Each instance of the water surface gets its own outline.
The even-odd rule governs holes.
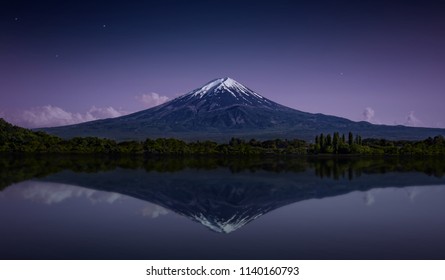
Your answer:
[[[63,158],[53,157],[31,158],[7,158],[0,159],[0,223],[2,227],[0,258],[5,259],[445,259],[445,163],[439,159],[322,159],[310,158],[288,159],[215,159],[193,158],[178,159],[108,158]]]

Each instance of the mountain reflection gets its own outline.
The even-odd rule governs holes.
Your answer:
[[[277,158],[262,159],[258,158],[231,159],[227,158],[183,158],[177,159],[119,158],[115,159],[95,157],[86,158],[78,157],[65,158],[59,157],[27,157],[23,158],[1,158],[0,163],[1,188],[5,188],[13,183],[32,179],[41,185],[29,185],[23,191],[23,195],[30,199],[39,199],[49,204],[60,202],[70,197],[84,196],[91,200],[98,200],[110,203],[128,196],[155,204],[141,211],[143,216],[155,217],[165,214],[170,210],[197,222],[216,232],[228,233],[238,229],[261,216],[273,210],[289,204],[310,199],[319,199],[341,195],[355,191],[365,191],[364,203],[372,205],[375,199],[370,190],[376,188],[439,185],[445,183],[444,173],[445,163],[439,159],[394,159],[296,158],[289,159]]]

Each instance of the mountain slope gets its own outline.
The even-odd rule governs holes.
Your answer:
[[[316,134],[337,132],[346,133],[350,131],[366,137],[415,140],[437,135],[445,135],[445,129],[416,128],[396,126],[373,125],[367,122],[354,122],[344,118],[303,112],[276,103],[268,99],[230,78],[216,79],[197,89],[159,106],[117,118],[101,120],[68,126],[42,129],[47,132],[66,138],[78,136],[96,136],[120,140],[171,137],[187,140],[197,140],[204,139],[222,141],[226,141],[232,137],[265,139],[278,138],[298,138],[308,140],[312,140]]]

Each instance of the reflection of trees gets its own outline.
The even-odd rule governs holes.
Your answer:
[[[44,155],[40,156],[8,156],[0,158],[0,189],[14,183],[34,178],[42,178],[50,174],[59,172],[66,169],[76,172],[94,173],[118,168],[129,169],[142,169],[148,172],[173,172],[187,169],[198,169],[207,170],[219,168],[226,168],[235,173],[243,171],[264,171],[277,173],[288,172],[302,172],[313,169],[317,177],[337,179],[344,178],[351,180],[363,174],[379,174],[391,172],[421,172],[431,176],[442,177],[445,172],[445,162],[440,158],[429,157],[420,159],[391,157],[387,158],[380,157],[375,158],[309,157],[210,157],[147,157],[139,156],[131,157],[81,156]]]
[[[311,166],[314,168],[316,176],[323,178],[325,177],[334,179],[347,178],[351,180],[355,177],[359,177],[364,171],[370,168],[375,165],[379,166],[385,163],[383,160],[377,159],[369,159],[347,158],[328,158],[321,160],[315,159],[311,162]]]
[[[424,173],[430,176],[441,177],[445,174],[445,162],[440,158],[429,157],[417,159],[413,158],[393,157],[388,158],[378,157],[376,158],[331,158],[319,159],[317,158],[309,160],[309,166],[315,170],[315,175],[322,178],[326,177],[335,179],[346,178],[350,180],[363,174],[382,174],[392,172],[419,172]]]
[[[42,159],[38,161],[36,159],[27,157],[17,157],[0,157],[0,190],[1,190],[12,184],[27,180],[33,178],[45,177],[47,175],[61,171],[61,168],[54,168],[54,166],[47,160]]]

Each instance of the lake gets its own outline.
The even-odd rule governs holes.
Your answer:
[[[1,226],[0,259],[445,259],[445,163],[444,159],[350,158],[155,158],[107,158],[98,156],[78,157],[46,156],[34,157],[3,156],[0,160],[0,222]]]

